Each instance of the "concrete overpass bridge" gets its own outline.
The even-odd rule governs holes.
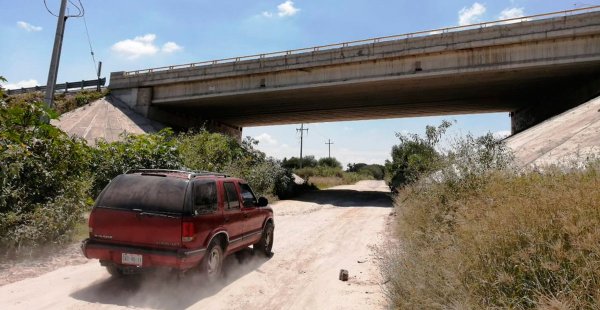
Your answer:
[[[493,112],[511,112],[513,133],[521,131],[600,94],[600,6],[588,8],[464,26],[287,51],[134,71],[111,73],[110,87],[112,95],[149,118],[174,127],[193,127],[206,123],[210,129],[241,136],[242,127],[259,125],[352,120]]]

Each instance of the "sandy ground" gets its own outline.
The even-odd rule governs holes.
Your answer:
[[[329,190],[310,193],[295,200],[281,201],[274,205],[276,226],[275,233],[274,256],[269,259],[260,258],[248,250],[226,259],[224,269],[225,275],[221,282],[210,286],[204,283],[201,276],[193,274],[181,279],[162,274],[151,274],[112,279],[97,261],[65,266],[35,277],[0,286],[0,309],[111,309],[115,308],[192,309],[386,309],[386,303],[382,290],[382,280],[378,270],[379,259],[372,247],[384,245],[391,210],[391,201],[387,194],[388,189],[382,181],[361,181],[355,185],[337,187]],[[344,282],[337,280],[341,268],[349,270],[349,281]]]

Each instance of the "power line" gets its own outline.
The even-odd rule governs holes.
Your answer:
[[[86,19],[84,14],[83,18],[85,29],[86,34],[90,50],[90,52],[92,59],[94,67],[94,71],[97,72],[98,72],[97,62],[96,62],[94,53],[91,40],[89,33],[87,24]]]
[[[71,0],[67,1],[78,10],[78,13],[75,15],[65,15],[65,18],[72,17],[82,17],[85,15],[85,11],[82,3],[81,0],[78,0],[79,4],[80,5],[75,4]],[[56,14],[50,10],[47,4],[47,0],[43,0],[44,5],[47,11],[52,15],[56,17],[58,17],[60,16]]]

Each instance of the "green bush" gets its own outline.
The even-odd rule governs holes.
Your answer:
[[[303,156],[302,161],[301,159],[296,157],[292,157],[288,159],[284,158],[282,162],[282,166],[287,169],[298,169],[302,166],[304,168],[311,167],[315,167],[319,164],[313,155],[309,155],[307,156]],[[302,162],[302,165],[299,164]]]
[[[64,232],[70,231],[81,216],[81,211],[87,204],[87,191],[89,187],[89,166],[90,155],[89,148],[82,139],[72,139],[58,129],[44,122],[55,115],[40,103],[9,103],[1,102],[0,107],[0,178],[0,245],[6,249],[13,249],[24,245],[45,243],[51,241],[63,241],[59,236],[65,237]],[[60,215],[63,210],[69,214]]]
[[[440,168],[442,156],[435,148],[438,143],[445,132],[451,125],[449,121],[444,121],[438,127],[430,126],[426,126],[426,136],[422,137],[416,134],[410,134],[396,133],[396,137],[400,140],[400,144],[393,146],[391,153],[392,161],[386,161],[386,167],[391,177],[391,186],[397,188],[417,181],[422,175],[426,175]]]
[[[290,197],[294,191],[294,182],[290,171],[282,167],[280,163],[275,160],[267,158],[265,154],[256,149],[257,141],[249,137],[243,140],[241,144],[231,137],[218,133],[211,133],[205,130],[181,135],[178,139],[181,159],[184,166],[190,169],[197,170],[224,172],[231,175],[242,178],[249,182],[253,189],[258,195],[270,197],[277,196],[281,198]]]
[[[318,160],[318,166],[325,167],[337,168],[341,169],[342,167],[341,163],[335,158],[334,157],[328,158],[322,158]]]
[[[123,134],[121,141],[109,142],[102,140],[97,141],[97,146],[92,150],[91,171],[94,175],[94,182],[92,196],[97,196],[110,180],[118,175],[133,169],[180,169],[182,165],[179,149],[179,144],[171,129],[166,128],[154,134],[133,135]]]

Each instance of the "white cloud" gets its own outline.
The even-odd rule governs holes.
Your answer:
[[[299,9],[295,7],[293,1],[289,0],[288,0],[283,3],[282,3],[277,6],[278,10],[278,16],[282,17],[287,16],[292,16],[298,13]]]
[[[300,11],[300,9],[294,6],[294,2],[290,0],[287,0],[277,6],[277,16],[282,17],[292,16],[296,14]],[[265,11],[260,14],[264,17],[270,18],[274,16],[274,13],[269,11]]]
[[[35,26],[26,22],[22,21],[18,21],[17,24],[18,27],[25,30],[29,32],[37,32],[42,30],[43,28],[39,26]]]
[[[525,16],[525,13],[523,8],[518,8],[514,7],[516,8],[507,8],[500,12],[499,19],[503,19],[501,20],[508,19],[517,18]]]
[[[128,58],[133,59],[139,58],[140,56],[144,56],[153,55],[158,53],[159,49],[154,43],[156,36],[155,34],[147,34],[143,36],[137,36],[133,39],[128,39],[120,41],[116,43],[112,46],[112,50],[117,53]]]
[[[2,84],[2,88],[7,89],[18,89],[23,88],[34,87],[39,85],[38,81],[34,79],[29,79],[31,80],[23,80],[16,83],[10,83],[3,85]]]
[[[459,12],[459,25],[467,25],[476,23],[481,21],[481,17],[486,11],[486,7],[476,1],[471,7],[463,7]]]
[[[171,41],[167,42],[160,48],[155,42],[157,36],[154,34],[148,34],[141,36],[137,36],[133,39],[128,39],[117,42],[111,48],[113,52],[130,59],[135,59],[144,56],[152,56],[162,51],[164,53],[169,54],[183,49],[183,47]]]
[[[166,53],[171,53],[182,50],[183,48],[183,47],[178,45],[174,42],[168,42],[164,44],[162,48],[162,51]]]
[[[275,139],[270,135],[266,133],[263,133],[255,137],[255,139],[262,143],[273,145],[275,145],[277,144],[277,140]]]

